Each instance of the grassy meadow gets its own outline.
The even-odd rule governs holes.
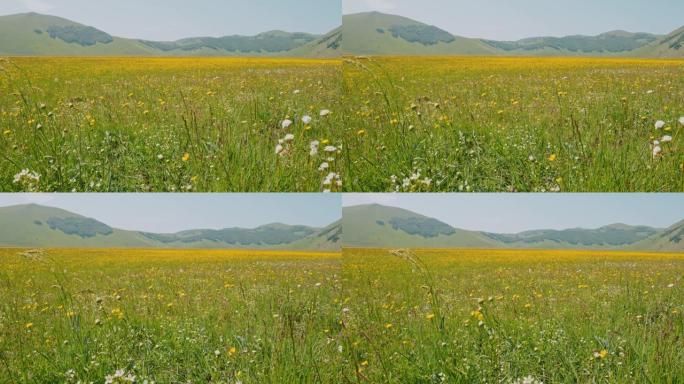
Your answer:
[[[0,249],[0,383],[123,383],[135,378],[135,383],[336,383],[340,370],[340,254],[270,251],[90,250],[82,249],[42,250]]]
[[[0,191],[73,191],[104,192],[193,191],[247,192],[292,191],[315,192],[340,189],[343,179],[339,176],[343,151],[340,132],[339,94],[342,78],[339,60],[244,58],[11,58],[0,61]]]
[[[684,255],[585,251],[477,250],[421,250],[345,249],[343,279],[345,374],[346,382],[403,383],[675,383],[684,381]]]
[[[407,57],[356,58],[344,60],[343,121],[348,142],[346,149],[351,155],[347,188],[356,191],[473,191],[477,192],[504,191],[516,192],[563,191],[569,192],[684,191],[684,61],[604,58]]]

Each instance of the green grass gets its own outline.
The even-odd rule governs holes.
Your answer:
[[[402,383],[518,383],[525,377],[535,378],[530,383],[673,383],[684,381],[684,342],[681,337],[684,327],[682,277],[684,273],[684,260],[681,254],[651,254],[567,251],[506,251],[428,250],[391,252],[377,249],[346,249],[343,254],[344,317],[346,362],[345,377],[347,382]]]
[[[632,192],[636,191],[679,192],[684,191],[684,155],[682,139],[683,126],[678,121],[684,114],[684,78],[680,75],[684,66],[683,61],[619,59],[555,58],[397,57],[393,58],[351,59],[345,60],[344,125],[353,161],[348,172],[351,179],[348,188],[355,191],[465,191],[486,192],[495,191]],[[653,157],[654,141],[668,135],[674,140],[661,144],[662,153]],[[667,123],[660,131],[654,127],[659,119]]]
[[[340,327],[339,278],[340,254],[270,251],[53,250],[29,253],[16,249],[0,250],[0,383],[51,383],[102,382],[119,369],[136,376],[137,382],[180,383],[336,383],[342,368],[338,350]]]
[[[341,72],[338,60],[274,59],[206,59],[96,58],[18,58],[0,62],[0,86],[6,90],[0,97],[0,191],[82,191],[103,192],[200,191],[241,192],[297,191],[316,192],[330,188],[322,184],[328,172],[340,172],[342,154],[334,153],[327,173],[318,170],[325,157],[323,147],[341,145],[339,102]],[[276,156],[275,145],[290,132],[295,140],[287,145],[282,156]],[[311,141],[321,142],[319,155],[310,157]],[[33,174],[15,183],[14,177],[26,168]],[[296,122],[288,129],[282,129],[281,122],[288,118]],[[306,114],[313,118],[308,128],[300,121]],[[332,110],[332,115],[320,116],[321,110]]]

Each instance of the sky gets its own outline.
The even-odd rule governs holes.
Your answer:
[[[684,194],[365,194],[345,194],[343,198],[343,206],[350,206],[373,203],[402,208],[442,221],[456,228],[499,233],[516,233],[528,230],[542,229],[595,228],[611,224],[620,223],[632,225],[644,225],[660,228],[666,228],[684,219]]]
[[[88,217],[96,219],[114,228],[161,233],[171,233],[191,229],[219,229],[235,227],[252,228],[262,225],[277,222],[294,225],[304,225],[316,227],[323,227],[341,219],[341,196],[333,194],[0,194],[0,206],[7,206],[33,203],[60,208]]]
[[[0,0],[0,15],[28,12],[34,12],[59,16],[84,24],[93,26],[114,36],[152,40],[175,40],[187,37],[210,36],[216,37],[235,34],[252,35],[271,30],[283,30],[291,32],[303,32],[323,34],[341,25],[341,4],[339,0],[140,0]]]
[[[545,36],[562,36],[578,34],[595,35],[613,30],[621,30],[667,34],[684,25],[684,0],[420,0],[342,0],[344,14],[372,11],[377,11],[404,16],[429,24],[435,25],[456,35],[499,40],[516,40],[528,37]]]

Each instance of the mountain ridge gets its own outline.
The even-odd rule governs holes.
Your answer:
[[[373,11],[343,15],[344,38],[343,43],[343,53],[354,55],[484,55],[507,56],[587,56],[684,57],[684,26],[668,35],[660,35],[642,32],[629,32],[622,30],[614,30],[595,35],[544,36],[532,37],[511,41],[500,41],[489,39],[459,36],[443,29],[402,16]]]
[[[278,30],[266,31],[253,36],[235,34],[216,37],[189,37],[172,41],[157,41],[113,36],[102,30],[61,17],[30,12],[0,16],[0,55],[21,56],[39,56],[43,55],[66,56],[225,56],[283,56],[306,57],[331,57],[337,55],[337,49],[333,47],[319,48],[315,43],[327,36],[301,32],[289,32]]]
[[[339,249],[339,240],[331,238],[322,238],[322,233],[335,226],[335,222],[324,228],[277,223],[265,224],[254,228],[192,229],[169,234],[162,234],[114,228],[100,221],[59,208],[33,204],[6,206],[0,208],[0,246],[61,248],[66,247],[91,248],[152,248],[215,249],[283,249],[335,251]]]
[[[684,252],[684,219],[665,229],[646,226],[617,223],[602,226],[594,229],[574,228],[559,230],[540,229],[511,234],[505,234],[459,229],[435,219],[401,208],[373,204],[343,207],[344,247],[360,247],[445,248],[520,249],[584,249],[607,250],[662,251]],[[403,219],[398,221],[394,218]]]

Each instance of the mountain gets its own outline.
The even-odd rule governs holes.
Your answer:
[[[482,40],[487,44],[508,54],[527,55],[571,56],[576,55],[622,55],[659,40],[660,36],[646,33],[632,33],[624,31],[614,31],[594,36],[586,36],[580,35],[561,37],[541,37],[529,38],[511,42],[486,40]]]
[[[523,232],[516,234],[504,234],[470,231],[454,228],[444,222],[402,209],[377,205],[364,205],[343,208],[344,247],[404,248],[446,248],[565,249],[593,249],[684,252],[684,221],[664,230],[643,226],[633,226],[622,224],[614,224],[595,229],[540,230]]]
[[[114,37],[96,29],[62,18],[34,13],[27,13],[5,16],[0,16],[0,54],[5,55],[136,55],[142,56],[155,54],[155,50],[135,40]]]
[[[90,248],[163,248],[214,249],[289,249],[312,250],[339,250],[339,241],[334,237],[335,229],[334,224],[323,229],[298,225],[270,224],[251,229],[239,228],[229,228],[217,230],[205,229],[190,230],[172,234],[160,234],[116,229],[94,219],[75,214],[61,209],[32,204],[0,208],[0,246],[11,247],[48,247],[52,248],[67,247]]]
[[[338,27],[338,28],[306,44],[288,51],[288,55],[294,56],[313,57],[335,57],[340,55],[340,53],[342,42],[342,27]]]
[[[651,43],[633,51],[636,56],[661,57],[671,57],[675,58],[680,57],[684,57],[684,27],[682,27],[663,37],[662,37]]]
[[[0,16],[0,55],[34,55],[115,56],[326,56],[334,56],[338,51],[333,44],[325,45],[324,39],[335,32],[322,36],[298,32],[271,31],[252,36],[194,37],[168,42],[118,38],[98,29],[58,17],[33,13]]]
[[[609,249],[628,246],[657,234],[660,230],[645,226],[632,226],[621,224],[615,224],[595,229],[586,229],[578,228],[562,230],[545,230],[529,231],[516,234],[498,234],[486,233],[487,236],[512,248],[544,248],[548,249],[561,248],[589,248],[596,249],[605,248]]]
[[[365,55],[480,55],[527,56],[619,56],[642,57],[684,57],[684,27],[666,36],[662,36],[646,33],[634,33],[623,31],[612,31],[595,36],[535,37],[514,41],[499,41],[456,36],[444,30],[405,17],[374,12],[343,15],[344,37],[342,45],[344,54]]]
[[[497,50],[477,39],[471,39],[455,36],[441,29],[403,17],[375,12],[367,12],[348,15],[343,16],[343,32],[342,51],[347,54],[364,55],[484,55],[495,54]]]
[[[634,249],[646,249],[658,251],[680,252],[684,252],[684,220],[683,220],[666,229],[655,234],[650,237],[631,246]]]
[[[342,221],[340,220],[324,228],[317,230],[312,234],[304,238],[291,243],[287,248],[296,249],[321,250],[332,251],[340,251],[342,244]]]
[[[343,208],[343,247],[383,247],[418,248],[422,247],[457,248],[475,247],[480,248],[489,248],[498,247],[499,243],[480,233],[456,229],[440,221],[402,209],[377,205],[365,205]]]

